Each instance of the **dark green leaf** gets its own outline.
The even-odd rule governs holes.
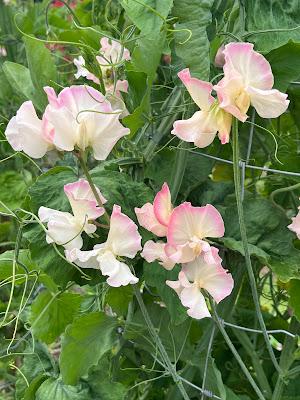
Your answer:
[[[0,185],[1,189],[0,194],[0,201],[4,203],[5,206],[12,210],[22,206],[22,204],[27,193],[27,186],[23,176],[19,173],[14,171],[6,171],[1,173],[0,178]],[[4,206],[0,204],[0,211],[9,212]]]
[[[79,309],[81,301],[81,297],[79,294],[71,293],[62,293],[58,295],[51,293],[48,291],[42,291],[34,301],[31,307],[31,316],[30,318],[34,335],[46,343],[52,343],[65,330],[66,326],[72,322]]]
[[[79,387],[69,386],[71,385],[65,385],[59,377],[58,379],[52,378],[48,379],[42,383],[38,390],[37,389],[35,400],[91,400],[88,389],[86,388],[83,389]]]
[[[86,374],[91,366],[96,365],[103,355],[113,347],[116,339],[116,330],[117,323],[116,319],[107,316],[103,313],[95,312],[77,318],[66,330],[62,343],[62,349],[60,357],[60,368],[63,379],[66,384],[74,385],[78,382],[79,378]]]

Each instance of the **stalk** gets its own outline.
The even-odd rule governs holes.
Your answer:
[[[98,193],[88,170],[85,160],[85,153],[81,151],[79,155],[78,156],[79,161],[83,171],[90,186],[92,191],[99,206],[103,208],[104,210],[104,217],[108,225],[110,225],[110,218],[104,206]]]
[[[265,400],[265,398],[257,385],[251,375],[241,358],[232,342],[225,329],[217,314],[215,305],[213,300],[210,297],[210,302],[214,318],[215,321],[223,337],[231,351],[241,368],[249,382],[260,400]]]
[[[134,285],[134,292],[140,307],[142,313],[150,333],[154,338],[163,359],[168,369],[184,400],[189,400],[189,397],[180,379],[174,366],[171,362],[168,355],[154,326],[149,315],[146,307],[143,300],[138,287]]]
[[[245,260],[249,281],[256,312],[258,319],[266,344],[269,354],[274,365],[278,373],[281,373],[281,370],[277,361],[271,345],[269,339],[264,320],[261,311],[260,307],[259,298],[256,286],[256,282],[252,267],[250,254],[248,247],[247,233],[244,218],[244,214],[241,193],[241,183],[239,161],[239,152],[238,129],[238,122],[235,118],[233,121],[233,170],[234,174],[235,194],[236,198],[237,206],[238,217],[242,242],[245,256]]]

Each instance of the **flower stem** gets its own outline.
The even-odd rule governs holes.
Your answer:
[[[98,204],[98,206],[102,207],[104,210],[104,217],[108,225],[110,225],[110,218],[102,202],[98,192],[94,184],[91,176],[88,170],[87,165],[85,161],[85,154],[84,152],[80,152],[80,154],[78,156],[79,161],[83,171],[90,186],[93,193]]]
[[[171,362],[168,355],[154,326],[149,315],[146,307],[143,300],[138,287],[135,284],[134,289],[135,295],[139,304],[142,313],[150,333],[155,340],[162,357],[167,367],[169,372],[178,388],[184,400],[189,400],[189,397],[180,379],[174,366]]]
[[[257,385],[251,375],[246,366],[242,360],[231,340],[226,331],[218,315],[217,314],[215,305],[213,300],[210,297],[210,302],[214,318],[215,321],[223,337],[231,351],[241,368],[248,380],[257,395],[260,400],[265,400],[265,398]]]
[[[241,193],[241,182],[239,162],[239,151],[238,128],[238,122],[235,118],[233,121],[233,165],[234,179],[235,191],[237,206],[238,217],[242,242],[245,256],[245,261],[252,294],[258,319],[266,344],[269,354],[276,370],[280,373],[281,371],[271,345],[269,339],[265,324],[260,307],[259,298],[256,286],[256,282],[252,267],[250,254],[248,246],[247,233],[244,218],[244,214]]]

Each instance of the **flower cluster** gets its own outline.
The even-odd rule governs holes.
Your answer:
[[[285,112],[289,104],[287,95],[273,88],[274,80],[270,64],[262,55],[253,50],[253,43],[229,43],[217,53],[216,64],[223,67],[224,77],[214,86],[210,83],[191,77],[188,69],[181,71],[178,75],[190,94],[193,100],[200,109],[190,119],[175,121],[172,133],[187,142],[192,142],[198,147],[202,148],[211,144],[217,133],[222,144],[228,143],[231,129],[232,116],[243,122],[248,118],[247,112],[251,104],[262,118],[275,118]],[[214,89],[217,95],[217,100],[211,94]]]
[[[207,291],[214,299],[218,303],[230,294],[234,283],[231,275],[222,267],[217,248],[210,245],[206,238],[216,238],[224,236],[224,224],[221,216],[217,209],[211,205],[200,207],[193,207],[190,203],[186,202],[173,209],[171,201],[171,194],[168,186],[165,182],[163,187],[156,195],[152,204],[147,202],[142,208],[135,209],[139,224],[159,237],[166,237],[166,241],[155,242],[151,240],[146,242],[141,254],[148,263],[158,260],[163,267],[170,271],[178,263],[183,264],[182,269],[178,277],[179,281],[166,281],[168,285],[176,291],[183,305],[188,308],[188,313],[191,317],[199,319],[210,315],[203,296],[203,290]]]

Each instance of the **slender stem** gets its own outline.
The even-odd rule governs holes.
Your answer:
[[[104,210],[104,217],[108,225],[110,225],[110,218],[102,202],[98,192],[94,184],[91,176],[88,170],[85,160],[85,156],[84,152],[80,152],[80,154],[78,156],[79,161],[83,171],[89,184],[97,202],[99,206],[103,208]]]
[[[209,358],[211,353],[212,347],[213,342],[215,333],[215,325],[213,325],[211,332],[210,339],[208,345],[208,347],[205,362],[204,370],[203,374],[202,387],[202,391],[201,400],[204,400],[205,392],[205,388],[207,373]]]
[[[262,389],[263,393],[267,398],[271,398],[272,394],[272,390],[269,383],[263,368],[259,357],[257,353],[253,344],[245,332],[237,332],[234,328],[232,331],[244,349],[251,359],[256,375],[258,383]]]
[[[184,400],[189,400],[189,397],[181,381],[173,364],[172,364],[160,338],[156,331],[156,330],[152,322],[139,290],[140,287],[134,286],[134,292],[138,302],[144,318],[147,325],[150,333],[155,340],[159,350],[172,377],[174,381],[182,395]]]
[[[226,331],[218,315],[217,314],[215,305],[213,300],[210,297],[210,302],[213,313],[214,319],[223,337],[231,351],[241,368],[248,380],[257,395],[260,400],[265,400],[265,398],[257,385],[251,375],[246,366],[242,360],[231,340]]]
[[[282,397],[282,393],[285,385],[285,381],[289,374],[288,372],[290,367],[294,361],[293,353],[297,342],[297,338],[292,338],[288,336],[285,339],[280,359],[280,366],[282,371],[279,375],[277,380],[273,394],[272,400],[280,400]],[[295,318],[292,318],[290,325],[290,329],[292,332],[296,330],[298,323]]]
[[[246,228],[244,218],[244,214],[242,201],[241,196],[241,184],[239,162],[239,152],[238,129],[238,121],[234,118],[233,125],[233,165],[234,177],[235,191],[237,206],[238,217],[242,242],[244,250],[245,258],[245,262],[248,274],[249,281],[256,312],[258,319],[266,344],[269,353],[274,366],[279,373],[281,371],[271,345],[269,339],[264,320],[262,314],[260,306],[259,298],[256,286],[256,282],[252,267],[248,244]]]

